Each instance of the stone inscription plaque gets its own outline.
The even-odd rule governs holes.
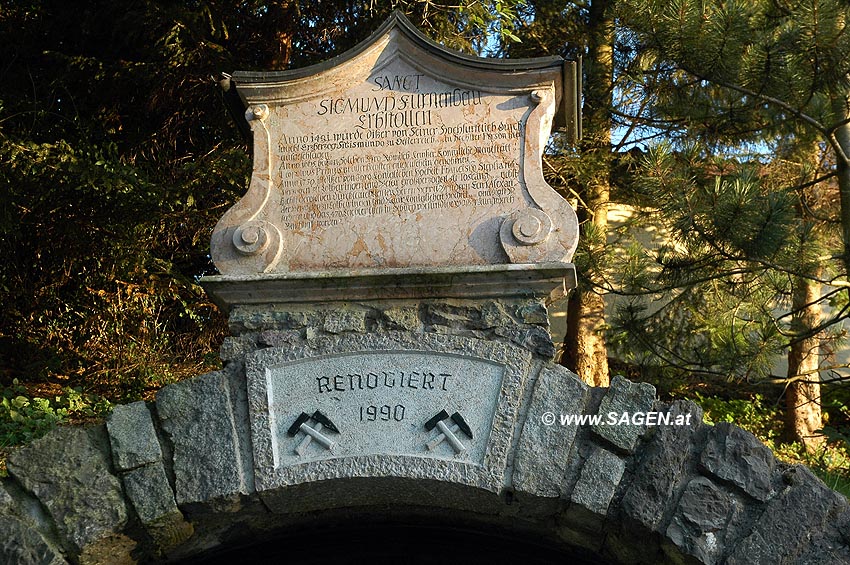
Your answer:
[[[282,189],[280,224],[287,231],[324,231],[347,222],[360,223],[363,218],[379,219],[375,241],[380,233],[386,247],[396,248],[391,223],[402,229],[405,219],[416,230],[434,230],[435,221],[416,223],[413,214],[441,210],[451,213],[457,221],[465,225],[498,215],[500,210],[520,205],[521,193],[519,187],[521,126],[528,109],[527,101],[511,96],[494,96],[477,89],[457,87],[424,74],[398,58],[370,76],[368,81],[327,98],[275,109],[273,120],[282,124],[282,131],[273,142],[281,159],[271,181]],[[370,254],[365,240],[362,249],[351,248],[355,256]],[[421,239],[422,234],[398,232],[399,236]],[[440,233],[435,234],[434,248],[439,246]]]
[[[366,43],[327,65],[280,73],[235,73],[232,80],[247,106],[246,116],[253,132],[254,169],[248,194],[222,218],[214,232],[211,253],[222,274],[278,273],[346,268],[384,268],[570,261],[578,238],[574,210],[543,181],[540,157],[556,116],[566,123],[565,99],[575,106],[575,69],[558,58],[500,64],[453,54],[423,38],[403,17],[396,15]]]
[[[502,487],[517,415],[526,384],[533,373],[531,352],[506,344],[456,336],[394,332],[378,335],[344,335],[318,339],[302,346],[265,348],[246,355],[245,369],[256,487],[260,493],[288,485],[347,477],[408,477],[442,481],[449,480],[497,491]]]
[[[308,358],[264,369],[265,387],[267,391],[274,467],[278,468],[319,460],[358,455],[389,454],[457,460],[482,464],[506,367],[502,364],[480,359],[446,353],[374,351]]]

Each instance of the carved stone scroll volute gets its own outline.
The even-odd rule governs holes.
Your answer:
[[[576,215],[571,206],[546,183],[542,170],[542,156],[551,128],[552,120],[555,113],[555,99],[552,91],[541,89],[532,92],[531,99],[537,104],[527,118],[522,160],[523,182],[530,198],[539,208],[528,208],[516,211],[506,217],[501,226],[500,235],[502,245],[512,263],[528,263],[570,261],[575,251],[578,240],[578,223]]]
[[[271,150],[270,134],[266,122],[270,111],[267,105],[259,104],[248,108],[244,115],[253,132],[254,164],[248,192],[220,219],[213,232],[211,247],[212,259],[223,274],[250,271],[260,273],[273,271],[277,266],[283,252],[283,241],[280,229],[264,214],[270,201],[280,197],[271,180],[274,157]]]

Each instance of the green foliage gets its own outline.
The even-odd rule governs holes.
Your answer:
[[[727,400],[717,397],[704,396],[697,392],[694,396],[694,401],[701,406],[704,411],[704,421],[712,425],[721,422],[731,423],[740,426],[765,441],[778,439],[781,430],[777,428],[777,422],[781,420],[781,414],[777,405],[768,405],[761,394],[754,394],[751,399],[735,398]]]
[[[128,9],[107,5],[81,10],[50,2],[38,2],[29,9],[14,5],[0,15],[0,33],[15,40],[0,88],[0,182],[9,189],[0,193],[0,234],[5,256],[0,265],[0,294],[6,307],[0,313],[0,367],[3,375],[40,379],[68,378],[72,386],[96,387],[115,398],[136,398],[173,372],[182,375],[208,365],[203,356],[221,336],[222,321],[193,280],[210,269],[206,246],[208,228],[215,223],[218,207],[244,190],[251,161],[228,123],[213,82],[203,89],[199,75],[225,62],[218,48],[205,49],[194,33],[201,30],[187,14],[165,14],[153,3],[136,4]],[[190,30],[179,44],[155,39],[173,25]]]
[[[768,377],[775,360],[787,345],[790,319],[779,316],[788,306],[792,272],[807,273],[806,258],[823,255],[821,244],[797,213],[799,199],[795,191],[771,183],[768,168],[751,162],[712,157],[702,145],[695,144],[676,152],[664,145],[649,151],[632,189],[645,204],[636,213],[666,235],[649,247],[633,244],[624,268],[618,269],[615,286],[629,297],[621,300],[614,318],[611,345],[628,361],[640,364],[652,364],[742,380]]]
[[[112,408],[110,402],[101,397],[84,393],[79,389],[67,387],[63,390],[63,394],[52,399],[36,397],[31,397],[26,389],[15,378],[11,386],[4,387],[0,396],[0,449],[27,443],[42,436],[59,424],[72,419],[103,418]]]
[[[225,321],[197,284],[198,277],[215,272],[209,258],[208,237],[218,218],[246,191],[251,168],[250,149],[227,114],[217,82],[221,72],[299,67],[330,58],[366,38],[394,9],[402,9],[429,35],[451,47],[473,52],[500,40],[510,40],[521,1],[461,2],[460,9],[424,0],[381,2],[158,2],[146,0],[129,4],[98,1],[84,5],[40,0],[8,3],[0,12],[0,31],[5,48],[0,89],[0,233],[3,254],[0,271],[0,387],[16,377],[93,390],[116,401],[148,397],[161,385],[218,367],[215,352],[225,333]],[[27,410],[45,408],[31,400]]]
[[[836,116],[831,102],[844,96],[850,86],[850,64],[846,55],[850,50],[850,37],[846,32],[850,6],[842,0],[797,1],[793,2],[748,1],[706,2],[691,0],[624,0],[621,7],[642,48],[647,47],[663,65],[656,67],[676,87],[653,90],[658,116],[684,116],[686,120],[688,138],[699,137],[728,143],[758,134],[764,138],[783,137],[796,128],[810,128],[814,124],[802,118],[801,112],[823,124],[837,124],[844,116]]]
[[[846,127],[847,95],[850,90],[849,37],[850,5],[841,0],[726,2],[623,0],[623,13],[641,63],[632,68],[631,81],[642,86],[649,101],[646,119],[664,130],[669,145],[650,151],[638,190],[642,202],[655,210],[660,223],[670,226],[674,242],[654,252],[664,284],[671,288],[684,286],[706,294],[706,306],[721,304],[726,313],[694,330],[723,336],[724,328],[745,327],[750,334],[724,340],[730,344],[770,338],[763,350],[769,357],[793,346],[799,339],[821,333],[810,314],[803,324],[799,290],[808,285],[816,291],[838,279],[846,279],[849,263],[847,197],[850,184],[846,160],[834,133]],[[832,301],[838,315],[825,321],[824,348],[833,347],[846,314],[847,291],[826,291],[821,302]],[[765,357],[743,355],[739,369],[729,375],[766,376],[769,365]],[[626,311],[621,330],[639,323],[639,318]],[[746,148],[757,148],[763,156],[746,155]]]
[[[457,9],[458,16],[466,20],[466,26],[467,34],[471,32],[473,39],[472,43],[475,53],[484,54],[488,48],[488,44],[495,41],[495,45],[500,46],[516,43],[521,43],[521,38],[515,34],[515,29],[519,23],[519,12],[527,3],[523,0],[498,0],[494,2],[468,1],[460,3]]]
[[[659,145],[648,152],[641,176],[634,183],[635,190],[639,192],[643,201],[652,202],[656,218],[670,225],[676,246],[664,249],[672,257],[682,253],[692,256],[695,263],[712,268],[711,258],[749,262],[781,260],[780,254],[796,242],[797,226],[796,198],[791,186],[770,186],[759,177],[764,166],[757,162],[735,160],[724,155],[712,156],[704,145],[694,144],[674,152],[670,146]]]

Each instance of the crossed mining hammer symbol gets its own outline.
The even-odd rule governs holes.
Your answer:
[[[432,451],[444,441],[448,440],[457,455],[461,453],[467,449],[456,436],[459,431],[471,439],[473,439],[473,434],[471,429],[460,414],[456,412],[449,417],[448,413],[444,409],[437,414],[425,423],[426,430],[430,431],[437,427],[441,433],[425,445],[428,450]],[[454,424],[451,428],[444,422],[450,418]]]
[[[311,416],[303,412],[300,415],[288,430],[288,435],[292,437],[296,436],[300,432],[304,432],[307,436],[293,449],[299,456],[303,456],[307,448],[314,439],[332,453],[335,446],[335,442],[320,432],[325,429],[338,434],[340,430],[323,414],[317,410]],[[316,422],[315,427],[310,427],[307,423],[311,420]]]

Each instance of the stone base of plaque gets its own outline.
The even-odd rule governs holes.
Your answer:
[[[576,287],[576,272],[573,263],[550,262],[534,264],[514,264],[450,267],[424,267],[385,269],[347,269],[266,275],[210,276],[201,279],[201,284],[217,305],[228,313],[234,305],[261,305],[422,298],[478,298],[525,297],[542,298],[547,302],[557,300],[565,296],[567,290]]]
[[[528,350],[539,358],[550,359],[556,354],[550,332],[547,305],[565,296],[566,290],[575,286],[575,270],[572,264],[546,263],[535,265],[510,265],[372,270],[345,270],[260,276],[215,276],[202,279],[201,284],[227,314],[230,332],[220,351],[224,362],[238,361],[249,352],[270,347],[296,346],[318,338],[364,333],[407,332],[415,335],[430,334],[452,335],[501,342]]]

